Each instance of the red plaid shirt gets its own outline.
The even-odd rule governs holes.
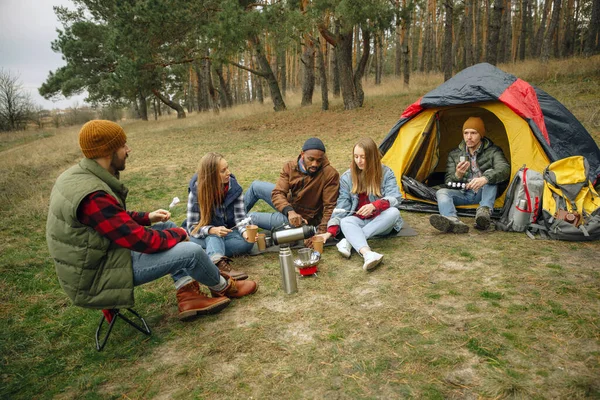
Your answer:
[[[125,211],[114,197],[103,191],[97,191],[87,196],[82,202],[78,210],[78,219],[82,224],[92,227],[101,235],[120,246],[135,251],[145,253],[154,253],[170,249],[186,238],[187,234],[183,228],[175,228],[160,230],[147,229],[143,226],[151,225],[149,213]]]

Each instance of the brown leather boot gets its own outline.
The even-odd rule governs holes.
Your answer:
[[[244,272],[235,270],[232,269],[230,265],[233,261],[233,260],[227,257],[222,257],[216,264],[220,271],[225,273],[229,276],[238,281],[247,279],[248,275]]]
[[[246,280],[240,281],[234,279],[225,273],[220,273],[227,281],[227,287],[221,291],[217,292],[211,289],[211,291],[213,298],[222,298],[224,295],[228,298],[240,298],[244,296],[252,294],[256,292],[258,288],[258,284],[254,281],[250,280]]]
[[[223,309],[232,301],[226,297],[208,297],[201,293],[198,282],[194,281],[180,288],[177,292],[177,297],[179,313],[178,317],[181,320],[187,320],[200,315],[214,314],[217,313]]]

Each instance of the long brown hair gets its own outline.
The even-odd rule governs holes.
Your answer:
[[[381,164],[381,154],[375,142],[370,137],[365,137],[360,139],[352,148],[352,160],[350,169],[352,180],[352,193],[363,193],[372,194],[381,197],[381,183],[383,174]],[[361,148],[365,151],[365,167],[361,172],[354,160],[354,150],[357,146]]]
[[[197,172],[198,176],[197,181],[197,197],[200,210],[200,221],[192,233],[196,233],[201,227],[209,224],[212,218],[214,207],[223,202],[223,196],[222,185],[219,171],[220,161],[224,158],[221,154],[213,152],[209,152],[202,157],[199,163]]]

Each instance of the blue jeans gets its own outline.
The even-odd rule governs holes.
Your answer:
[[[345,237],[352,246],[357,252],[364,247],[368,247],[367,240],[375,236],[389,234],[400,217],[400,213],[397,208],[393,207],[384,211],[374,218],[364,220],[354,216],[348,216],[341,219],[340,228]]]
[[[249,253],[254,244],[247,242],[237,230],[234,230],[223,238],[215,235],[210,235],[203,239],[199,238],[190,237],[190,240],[206,249],[206,252],[211,260],[215,263],[223,256],[231,257]]]
[[[131,251],[134,283],[135,287],[158,279],[168,274],[172,275],[176,288],[178,289],[187,283],[191,282],[190,277],[202,284],[209,286],[214,286],[220,284],[220,273],[218,269],[208,256],[201,246],[191,242],[180,242],[171,249],[164,251],[150,254]],[[172,221],[161,223],[156,223],[151,229],[160,230],[177,227]]]
[[[442,216],[451,217],[457,217],[457,214],[455,206],[462,205],[468,205],[477,204],[488,207],[492,210],[495,200],[497,192],[497,185],[485,184],[477,193],[471,190],[445,189],[441,189],[436,192],[436,195],[439,211]]]
[[[274,184],[262,181],[253,181],[252,183],[244,195],[244,202],[245,210],[251,218],[253,223],[263,229],[270,230],[285,224],[288,224],[289,222],[286,216],[279,212],[270,213],[266,212],[249,212],[259,199],[264,201],[275,210],[274,206],[271,199],[271,194],[276,185]]]

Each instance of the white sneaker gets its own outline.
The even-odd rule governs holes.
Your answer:
[[[336,244],[336,246],[340,254],[341,254],[346,258],[350,258],[351,256],[352,245],[344,238],[341,241]]]
[[[374,269],[381,261],[383,257],[383,255],[376,252],[370,251],[368,251],[363,255],[364,259],[363,270],[368,271]]]

